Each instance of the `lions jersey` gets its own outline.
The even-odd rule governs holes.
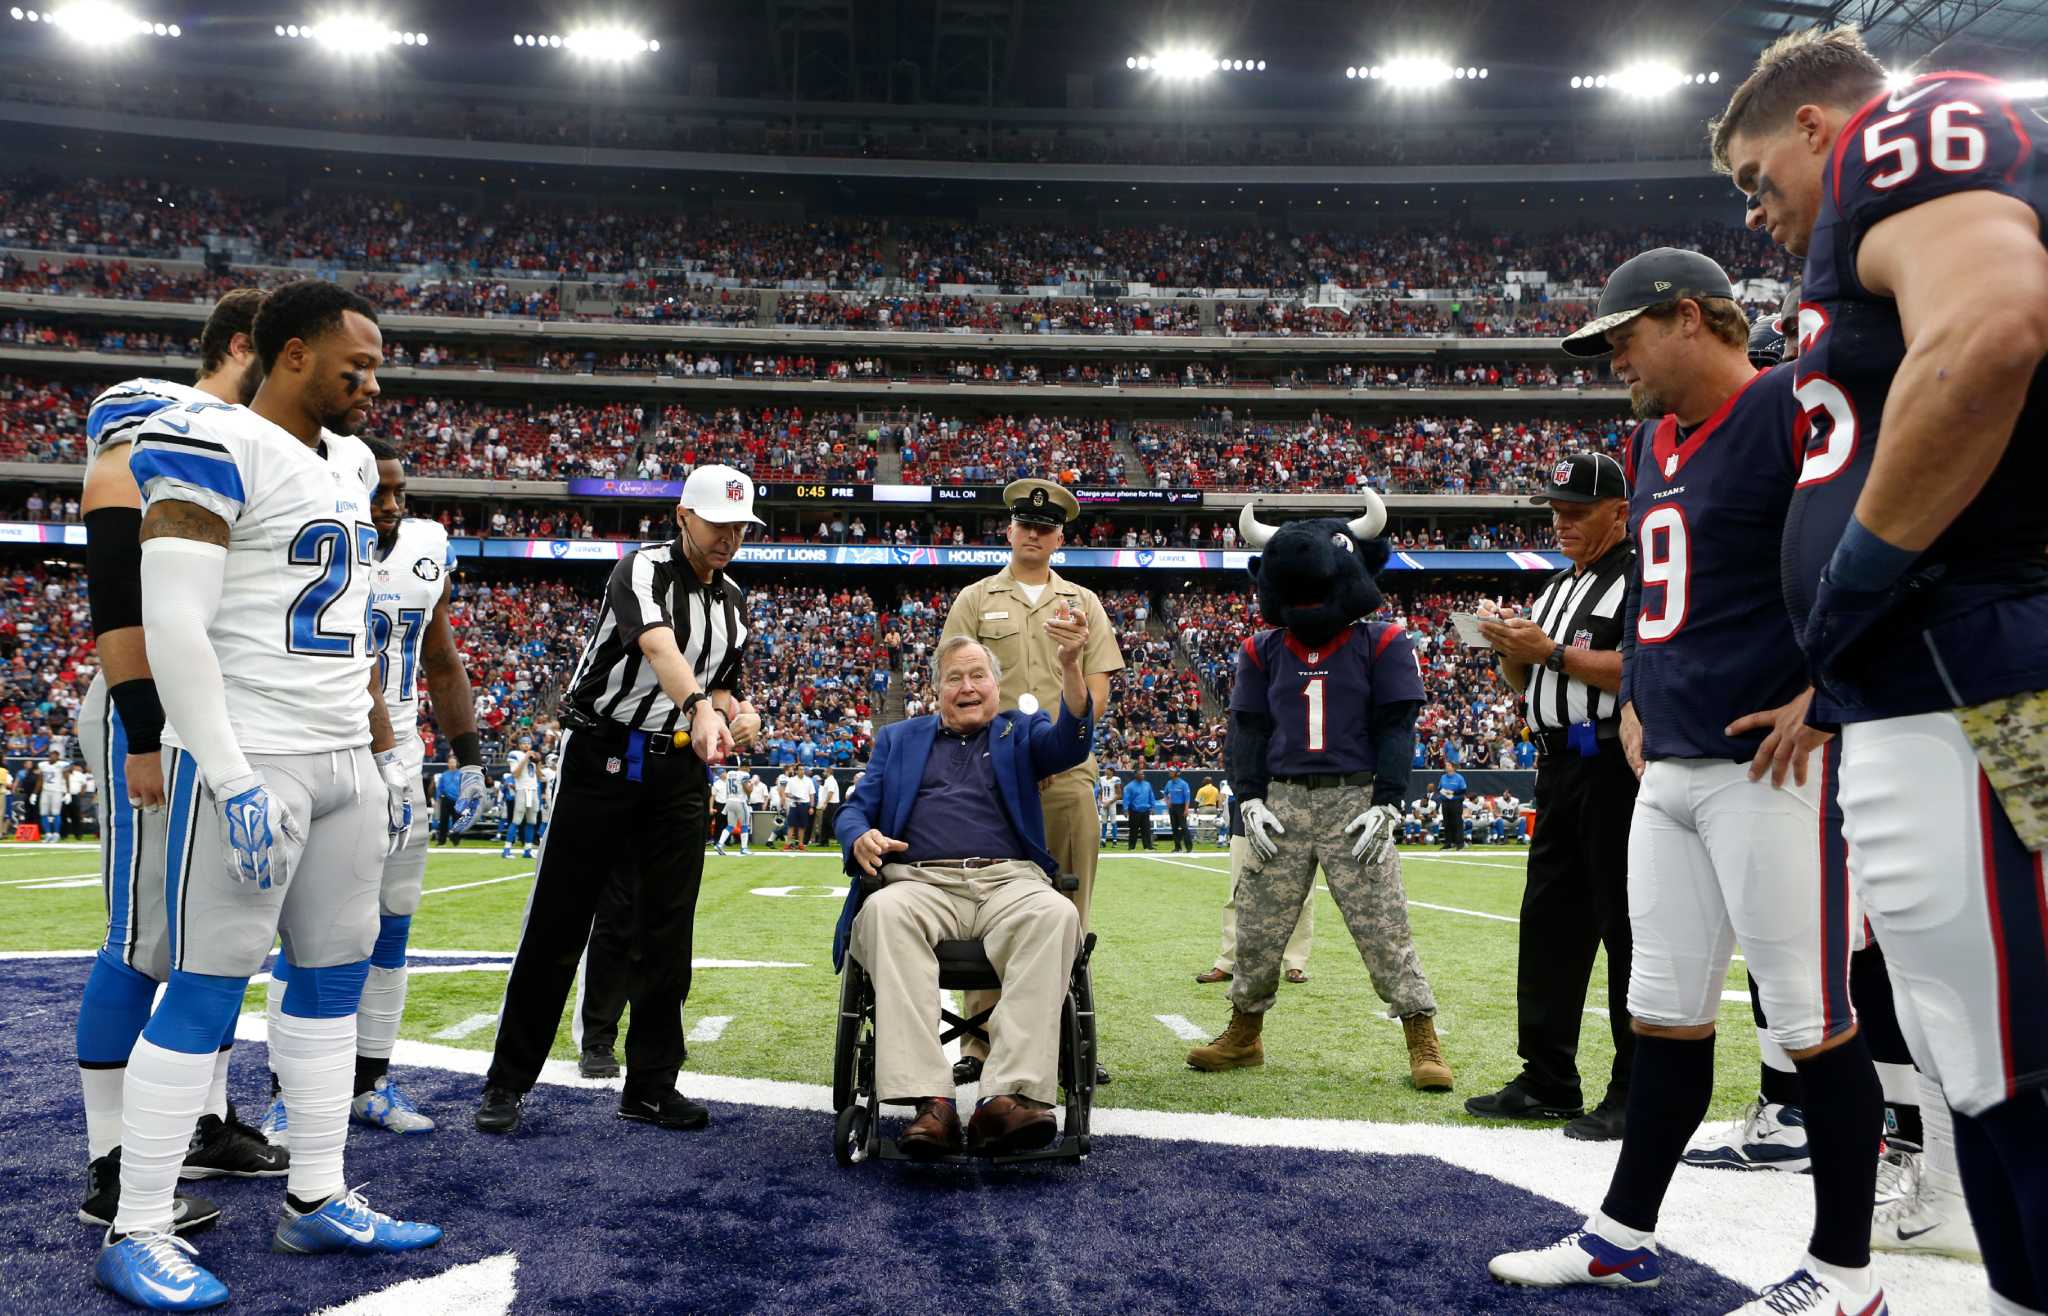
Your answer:
[[[88,473],[102,451],[109,447],[129,442],[142,423],[157,412],[174,406],[215,401],[210,395],[193,386],[153,378],[139,377],[112,386],[95,398],[88,412],[86,424],[86,462]]]
[[[1671,414],[1638,427],[1630,446],[1630,532],[1638,551],[1630,588],[1630,643],[1626,650],[1622,699],[1633,702],[1643,728],[1645,758],[1750,760],[1765,736],[1761,730],[1730,738],[1723,729],[1740,716],[1789,703],[1806,687],[1806,672],[1790,616],[1776,604],[1781,536],[1796,477],[1791,366],[1761,372],[1688,434]]]
[[[428,624],[444,593],[447,570],[453,566],[447,533],[436,521],[407,517],[400,522],[394,544],[370,569],[371,602],[370,635],[378,666],[378,677],[399,747],[411,753],[420,746],[417,696],[422,646]]]
[[[507,777],[511,784],[515,805],[520,808],[538,808],[540,800],[540,782],[537,750],[514,750],[507,756]]]
[[[1803,628],[1820,578],[1848,521],[1870,470],[1892,381],[1906,351],[1897,304],[1862,288],[1855,263],[1863,237],[1881,221],[1916,205],[1961,192],[1991,191],[2021,199],[2048,220],[2048,172],[2039,167],[2027,113],[2011,105],[1995,80],[1973,73],[1937,72],[1873,99],[1843,127],[1824,177],[1823,196],[1805,267],[1796,376],[1802,462],[1783,540],[1783,593],[1796,623]],[[2048,480],[2048,390],[2038,369],[2011,441],[1985,487],[1909,571],[1907,597],[1893,624],[1883,625],[1845,656],[1836,688],[1816,694],[1816,720],[1859,721],[1945,710],[2048,685],[2048,504],[2031,494]]]
[[[355,438],[327,434],[313,448],[246,408],[210,400],[157,412],[136,429],[130,465],[147,508],[163,500],[189,501],[225,519],[229,532],[222,603],[207,630],[224,675],[229,720],[242,750],[302,755],[369,744],[370,572],[378,537],[368,515],[377,472],[369,448]],[[183,747],[173,727],[165,727],[164,743]]]
[[[1285,629],[1268,629],[1246,639],[1239,654],[1230,706],[1233,711],[1269,714],[1274,724],[1266,760],[1272,777],[1370,772],[1377,767],[1369,716],[1376,707],[1424,699],[1418,656],[1402,628],[1389,623],[1353,623],[1321,646],[1311,647]]]

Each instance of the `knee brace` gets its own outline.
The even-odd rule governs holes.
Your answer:
[[[385,969],[403,969],[406,965],[405,953],[409,935],[411,915],[381,915],[380,930],[369,960],[369,965]]]
[[[357,1011],[371,961],[366,959],[347,964],[314,968],[294,966],[287,984],[282,1006],[282,1013],[303,1018],[329,1019],[353,1016]]]
[[[157,984],[104,948],[96,955],[82,998],[76,1032],[76,1049],[79,1065],[90,1068],[111,1068],[125,1065],[134,1044],[147,1023]]]
[[[219,1050],[223,1037],[229,1034],[240,1012],[249,979],[242,977],[228,977],[173,970],[163,999],[143,1030],[143,1036],[161,1048],[184,1053],[212,1055]]]

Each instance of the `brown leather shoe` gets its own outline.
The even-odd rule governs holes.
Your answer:
[[[897,1145],[904,1155],[915,1160],[933,1160],[960,1153],[963,1149],[962,1129],[953,1100],[939,1098],[925,1098],[918,1102],[916,1116],[898,1137]]]
[[[1230,973],[1213,967],[1209,971],[1196,975],[1194,980],[1198,983],[1206,985],[1231,981],[1234,976]]]
[[[1285,979],[1288,983],[1298,985],[1307,983],[1309,980],[1308,976],[1304,971],[1296,969],[1288,969],[1285,974]]]
[[[970,1149],[980,1154],[993,1156],[1040,1149],[1053,1143],[1058,1137],[1058,1125],[1051,1108],[1014,1095],[1004,1094],[981,1103],[969,1121],[967,1132]]]

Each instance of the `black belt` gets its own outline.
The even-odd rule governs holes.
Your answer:
[[[625,749],[635,737],[644,737],[644,752],[652,757],[686,752],[689,744],[688,730],[671,733],[637,730],[611,721],[591,722],[581,718],[565,719],[564,724],[577,735],[589,738],[604,748]]]
[[[1531,736],[1541,759],[1562,756],[1580,757],[1571,750],[1569,742],[1569,732],[1564,730],[1550,731],[1535,731]],[[1619,723],[1617,719],[1596,723],[1596,737],[1603,751],[1611,746],[1618,748]]]
[[[1022,861],[1011,859],[974,857],[963,859],[938,859],[906,861],[908,866],[933,868],[977,870],[1008,863]]]
[[[1367,786],[1374,784],[1375,776],[1370,770],[1345,774],[1315,774],[1277,775],[1271,780],[1297,785],[1309,790]]]

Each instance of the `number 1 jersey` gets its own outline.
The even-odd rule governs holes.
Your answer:
[[[377,540],[368,509],[377,478],[374,458],[360,439],[328,434],[313,448],[247,408],[209,401],[158,412],[138,427],[130,467],[148,509],[164,500],[191,502],[221,517],[230,526],[222,601],[207,630],[223,671],[230,726],[244,752],[302,754],[365,746],[370,741],[370,566]],[[174,726],[165,727],[165,743],[182,746]],[[158,681],[177,681],[179,674],[158,672]]]
[[[1235,711],[1268,714],[1275,723],[1267,754],[1267,767],[1273,777],[1372,772],[1376,767],[1370,712],[1381,705],[1420,701],[1424,698],[1418,656],[1402,627],[1387,623],[1357,622],[1320,646],[1309,646],[1285,629],[1266,629],[1244,641],[1238,657],[1230,707]]]

